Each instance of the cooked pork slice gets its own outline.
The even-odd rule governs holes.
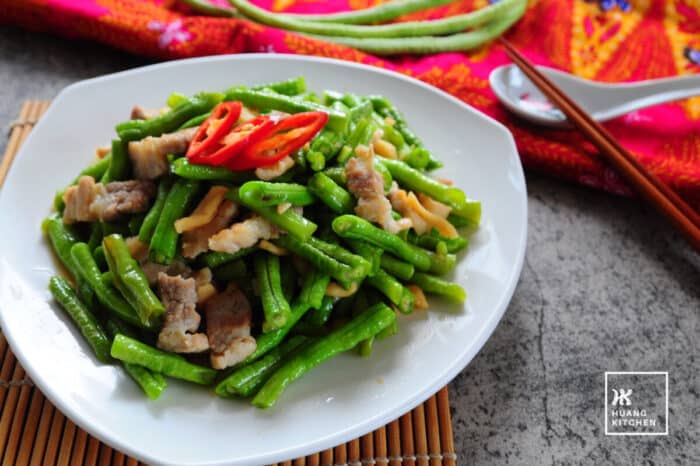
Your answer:
[[[165,350],[180,353],[191,353],[205,351],[209,346],[207,336],[203,333],[195,333],[199,326],[201,319],[195,308],[197,300],[196,286],[194,278],[184,279],[180,276],[172,277],[160,272],[158,276],[158,288],[160,297],[166,309],[163,326],[158,336],[157,346]]]
[[[389,194],[392,207],[403,215],[411,220],[413,228],[418,234],[428,233],[434,228],[443,236],[450,238],[458,237],[458,233],[453,225],[444,218],[429,211],[421,204],[415,194],[401,189],[400,190],[395,182]]]
[[[64,223],[68,224],[80,221],[96,221],[97,217],[90,211],[90,206],[95,198],[97,190],[95,180],[89,176],[82,176],[76,185],[68,187],[63,194],[63,200],[65,204],[63,219]]]
[[[97,195],[90,206],[90,212],[101,221],[112,221],[117,219],[126,214],[135,214],[144,212],[149,208],[151,199],[153,198],[156,192],[156,187],[153,182],[142,180],[130,180],[126,181],[111,182],[105,185],[97,184]]]
[[[187,278],[191,276],[192,270],[183,261],[175,260],[169,265],[163,265],[152,262],[146,257],[145,259],[139,262],[143,272],[151,286],[155,286],[158,281],[159,274],[163,273],[169,276],[180,276]]]
[[[130,116],[131,120],[145,120],[157,117],[163,113],[163,109],[150,109],[137,105],[133,107]]]
[[[279,177],[285,173],[294,166],[295,163],[291,156],[286,156],[275,163],[271,165],[263,167],[258,168],[254,171],[257,177],[262,180],[268,181]]]
[[[131,141],[128,145],[128,151],[134,170],[134,174],[137,179],[155,179],[168,172],[168,165],[166,156],[169,154],[181,154],[185,152],[197,129],[196,127],[186,129],[156,137],[150,136],[138,141]]]
[[[383,177],[374,169],[374,156],[372,148],[361,145],[356,148],[356,157],[351,158],[347,163],[345,169],[348,189],[357,197],[358,201],[355,211],[357,215],[369,221],[378,223],[388,232],[395,233],[411,227],[410,220],[406,219],[395,220],[392,216],[392,208],[391,204],[384,194],[384,184]]]
[[[194,258],[209,249],[209,239],[217,233],[229,226],[231,222],[238,212],[238,206],[234,203],[225,199],[219,206],[215,217],[208,223],[191,231],[185,232],[182,237],[183,241],[182,246],[183,256],[187,258]]]
[[[155,192],[155,186],[152,182],[134,180],[104,184],[98,183],[90,176],[82,176],[77,184],[66,189],[63,196],[65,207],[63,218],[64,222],[68,224],[81,221],[113,221],[125,214],[132,214],[144,212],[149,207],[149,203]]]
[[[209,249],[219,252],[234,253],[241,249],[253,246],[261,239],[269,240],[279,236],[280,232],[279,228],[261,217],[255,215],[242,222],[234,224],[229,228],[224,229],[209,238]]]
[[[234,285],[229,285],[226,291],[211,298],[205,303],[205,312],[209,345],[211,350],[210,356],[212,368],[223,369],[237,364],[255,351],[256,347],[256,340],[250,336],[252,311],[246,296]]]

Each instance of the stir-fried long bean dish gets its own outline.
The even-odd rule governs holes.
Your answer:
[[[376,342],[399,331],[397,315],[426,310],[432,295],[461,303],[466,295],[461,286],[446,279],[469,242],[462,235],[478,226],[481,208],[448,180],[432,177],[429,172],[441,166],[388,98],[327,91],[320,95],[307,91],[303,77],[261,86],[237,86],[220,93],[171,94],[164,109],[154,111],[135,106],[129,120],[117,125],[112,146],[98,149],[96,161],[54,198],[54,212],[43,224],[44,231],[71,280],[56,276],[48,284],[52,294],[78,328],[101,363],[119,362],[150,399],[159,398],[171,377],[214,387],[217,395],[228,398],[250,397],[255,407],[270,408],[289,384],[326,359],[349,350],[368,357]]]

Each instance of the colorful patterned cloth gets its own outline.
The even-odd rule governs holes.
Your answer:
[[[508,61],[500,45],[493,44],[471,53],[446,53],[423,57],[404,56],[382,59],[348,48],[314,40],[242,20],[198,16],[174,0],[1,0],[0,21],[32,29],[97,41],[131,52],[161,59],[172,59],[205,55],[253,52],[288,53],[324,56],[360,62],[405,73],[440,88],[504,123],[515,134],[524,167],[621,194],[630,192],[616,174],[600,162],[595,149],[576,131],[539,128],[515,119],[498,103],[488,85],[488,74],[495,67]],[[526,16],[506,36],[535,63],[559,68],[587,78],[611,82],[639,80],[700,72],[700,0],[531,0]],[[628,114],[607,124],[611,132],[646,165],[693,203],[700,206],[700,97]],[[379,0],[254,0],[259,6],[278,12],[326,12],[363,8],[376,4]],[[488,5],[489,0],[464,0],[429,11],[405,16],[401,20],[432,19],[469,11]],[[225,0],[211,0],[226,5]]]

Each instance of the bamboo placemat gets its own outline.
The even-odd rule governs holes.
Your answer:
[[[55,408],[32,383],[10,349],[3,334],[0,332],[0,443],[0,464],[5,465],[101,465],[127,466],[142,464],[94,438],[78,427]],[[351,466],[373,465],[405,466],[456,466],[447,386],[424,403],[393,422],[361,437],[331,449],[279,464],[279,466]],[[11,131],[5,155],[0,164],[0,187],[20,146],[49,103],[45,101],[26,101],[23,106],[19,118],[10,124]]]

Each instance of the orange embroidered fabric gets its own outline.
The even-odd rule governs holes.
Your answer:
[[[613,171],[600,162],[595,149],[576,131],[538,128],[514,118],[498,103],[487,82],[489,71],[508,61],[501,47],[496,43],[468,53],[445,53],[422,57],[402,56],[387,59],[238,19],[199,16],[175,0],[3,0],[0,21],[30,29],[101,42],[130,52],[164,60],[206,55],[254,52],[289,53],[323,56],[359,62],[405,73],[450,93],[506,125],[515,136],[523,164],[527,168],[620,194],[628,194],[629,190]],[[619,82],[700,73],[700,2],[696,0],[531,0],[526,15],[506,36],[535,63],[562,69],[590,79],[609,82]],[[700,206],[700,96],[631,113],[606,124],[610,131],[647,166],[694,204]],[[254,0],[255,5],[277,12],[319,13],[364,8],[376,4],[379,0]],[[400,20],[432,19],[470,11],[486,6],[490,0],[463,0],[428,11],[408,15]],[[225,0],[209,0],[225,7]]]

